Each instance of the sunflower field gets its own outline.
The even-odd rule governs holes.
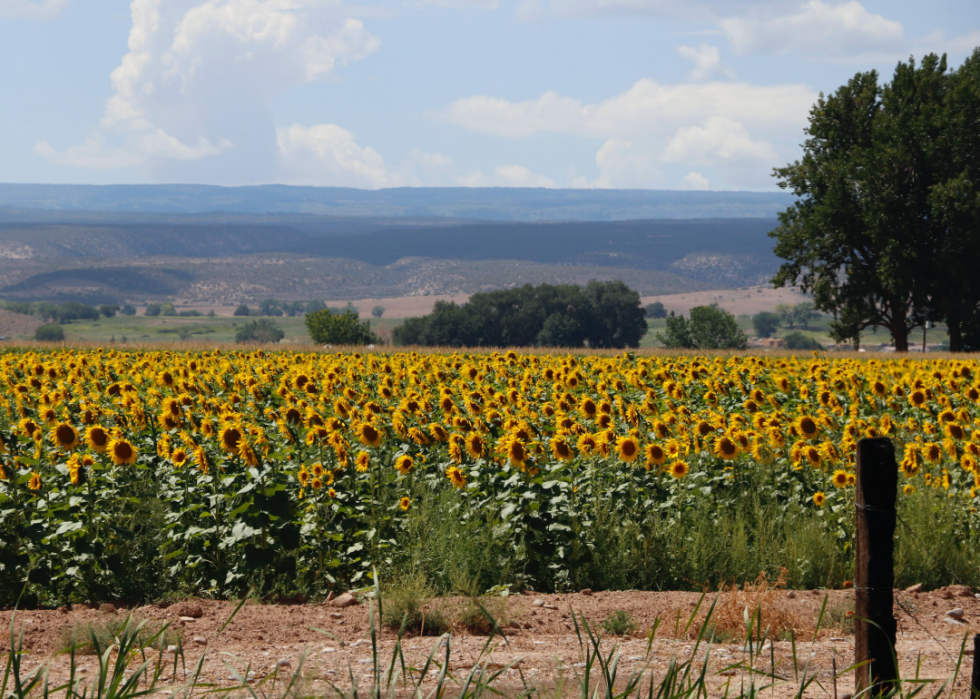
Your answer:
[[[898,536],[898,580],[975,583],[980,579],[977,495],[980,488],[980,364],[973,360],[895,360],[730,356],[357,353],[66,350],[6,352],[0,355],[0,587],[9,605],[23,589],[40,603],[115,598],[152,598],[175,592],[231,596],[253,587],[266,594],[317,596],[369,584],[374,570],[388,576],[421,571],[446,590],[458,579],[537,589],[698,587],[785,569],[793,586],[839,585],[852,571],[854,453],[863,436],[889,436],[901,461],[900,513],[909,533]]]

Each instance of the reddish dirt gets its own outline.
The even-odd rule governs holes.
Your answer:
[[[372,652],[367,603],[340,609],[327,604],[289,605],[246,604],[223,632],[218,631],[234,611],[235,603],[200,600],[201,618],[181,618],[185,602],[166,608],[147,606],[130,610],[102,611],[76,605],[73,609],[20,611],[14,628],[23,629],[27,668],[49,660],[53,682],[66,677],[67,657],[52,657],[64,644],[65,630],[120,617],[130,612],[139,618],[171,623],[181,635],[189,671],[206,649],[207,659],[201,681],[227,687],[239,684],[222,660],[244,671],[250,665],[254,683],[280,667],[278,679],[301,668],[308,690],[328,694],[329,683],[349,688],[351,672],[362,688],[371,685]],[[601,645],[606,653],[618,644],[621,656],[621,678],[644,667],[648,633],[658,615],[662,620],[652,645],[647,671],[659,679],[671,658],[688,659],[694,647],[693,634],[683,630],[701,595],[694,592],[598,592],[594,594],[514,595],[507,600],[508,642],[495,640],[492,652],[492,668],[515,663],[528,683],[573,696],[582,659],[569,614],[582,615],[596,628],[616,610],[625,610],[635,618],[638,628],[631,638],[607,637]],[[896,615],[899,621],[898,650],[903,676],[910,677],[921,659],[920,677],[944,681],[952,674],[963,637],[969,635],[968,648],[972,649],[972,637],[980,628],[980,599],[938,591],[926,593],[897,593]],[[853,637],[833,624],[828,614],[817,641],[811,642],[815,621],[825,596],[840,622],[852,591],[775,591],[768,596],[764,612],[795,626],[799,667],[808,661],[823,687],[812,685],[806,696],[834,696],[833,662],[839,673],[853,661]],[[724,671],[726,667],[749,660],[741,634],[712,647],[709,662],[711,695],[722,693],[727,682],[736,693],[750,678],[745,670]],[[456,628],[450,641],[450,672],[463,677],[475,663],[487,639]],[[796,693],[791,643],[782,639],[755,660],[755,669],[769,671],[772,652],[778,674],[790,680],[772,693],[785,698]],[[421,667],[439,639],[432,637],[407,636],[402,642],[407,667]],[[740,619],[745,598],[726,593],[716,603],[718,623]],[[378,636],[382,663],[390,662],[396,634],[384,629]],[[973,659],[966,656],[953,695],[965,696]],[[853,672],[837,679],[838,697],[853,691]],[[97,666],[94,656],[83,656],[78,664],[88,669],[83,677],[93,677]],[[504,674],[503,687],[519,687],[521,680],[516,668]],[[962,624],[946,622],[946,612],[957,607],[964,611]],[[0,628],[9,629],[13,611],[0,611]],[[437,601],[450,616],[461,600]],[[5,633],[0,638],[0,662],[10,645]],[[708,595],[698,617],[702,617],[715,595]],[[697,651],[698,661],[704,660],[705,645]],[[437,655],[440,662],[446,657],[444,647]]]

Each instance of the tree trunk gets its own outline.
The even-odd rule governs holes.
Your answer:
[[[908,337],[908,329],[901,327],[892,331],[896,352],[908,352],[909,348]]]
[[[947,323],[949,338],[949,348],[951,352],[961,352],[963,345],[961,324],[959,318],[951,317],[947,318]]]

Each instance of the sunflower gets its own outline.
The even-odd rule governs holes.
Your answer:
[[[51,437],[53,442],[58,448],[66,451],[74,449],[79,443],[79,437],[77,432],[73,426],[65,422],[61,422],[54,426],[51,431]]]
[[[25,417],[19,421],[18,426],[23,435],[32,439],[37,439],[37,435],[41,432],[41,428],[33,419]]]
[[[906,484],[902,489],[903,494],[908,495],[912,495],[915,491],[915,487],[911,484]]]
[[[921,390],[915,390],[910,393],[908,398],[911,405],[916,408],[920,408],[924,405],[926,401],[926,397],[925,393]]]
[[[716,456],[724,460],[734,460],[738,455],[740,450],[739,445],[728,436],[725,435],[715,441],[713,451]]]
[[[363,421],[356,427],[355,432],[359,441],[366,446],[377,447],[381,444],[382,433],[372,425]]]
[[[131,465],[135,463],[137,456],[137,450],[132,444],[122,437],[119,437],[112,440],[109,445],[109,452],[113,462],[117,465],[121,465],[126,464]]]
[[[188,462],[188,454],[183,448],[179,448],[171,452],[170,459],[177,468],[181,468]]]
[[[832,473],[831,481],[835,488],[843,488],[847,486],[848,482],[848,472],[842,469],[837,469]]]
[[[414,467],[414,462],[411,456],[407,455],[402,455],[397,458],[394,465],[395,469],[399,471],[403,475],[407,475],[411,473]]]
[[[815,506],[819,507],[823,507],[826,501],[826,496],[823,492],[819,491],[812,496],[812,500]]]
[[[521,441],[512,437],[502,439],[501,447],[502,453],[508,458],[512,465],[521,468],[525,465],[528,456],[526,447]]]
[[[686,476],[689,472],[689,467],[686,462],[679,460],[672,463],[669,468],[669,472],[672,477],[676,479],[680,479]]]
[[[399,508],[403,511],[408,511],[411,506],[411,502],[410,497],[404,496],[399,499]]]
[[[654,465],[659,466],[666,462],[667,456],[663,448],[658,444],[654,443],[650,443],[646,445],[645,453],[648,465]]]
[[[93,425],[86,430],[85,439],[91,450],[101,453],[105,452],[108,447],[110,441],[110,437],[107,431],[102,427],[97,425]]]
[[[231,424],[226,424],[220,429],[219,436],[219,441],[223,449],[227,452],[233,454],[237,453],[239,449],[239,444],[243,437],[243,432],[238,426]]]
[[[318,462],[319,463],[314,463],[310,470],[313,476],[317,478],[322,478],[325,470],[322,464]]]
[[[594,401],[590,398],[585,398],[580,404],[579,409],[585,418],[590,419],[594,418],[598,410]]]
[[[455,487],[462,488],[466,485],[466,478],[460,469],[455,466],[450,466],[446,471],[446,476]]]
[[[942,458],[942,450],[939,444],[930,441],[921,447],[921,452],[924,459],[930,463],[938,463]]]
[[[619,459],[625,462],[630,463],[636,460],[640,453],[640,445],[633,437],[629,436],[619,438],[616,442],[616,446]]]
[[[355,468],[357,472],[363,473],[368,471],[370,460],[369,454],[364,451],[359,451],[355,458]]]
[[[561,461],[567,461],[574,458],[574,452],[572,448],[564,437],[555,437],[551,439],[550,444],[551,450],[554,458]]]
[[[429,426],[429,433],[436,442],[446,442],[449,438],[449,433],[443,426],[437,423],[431,423]]]
[[[478,459],[482,457],[486,448],[483,438],[478,433],[474,432],[466,436],[465,443],[466,451],[469,456],[474,459]]]
[[[300,470],[297,475],[297,479],[302,487],[306,487],[309,481],[311,476],[304,466]]]
[[[28,488],[33,491],[40,491],[42,484],[41,475],[37,471],[33,471],[30,477],[28,484]]]
[[[322,479],[314,477],[310,482],[311,487],[315,490],[319,490],[323,487],[323,483]]]
[[[577,450],[584,456],[589,456],[598,452],[599,450],[599,445],[594,435],[587,433],[580,435],[577,441]]]
[[[807,439],[811,439],[816,436],[820,429],[816,419],[806,415],[802,415],[794,421],[793,425],[800,434]]]

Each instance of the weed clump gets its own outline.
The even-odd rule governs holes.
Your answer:
[[[423,575],[416,573],[397,580],[390,585],[383,595],[383,602],[381,623],[390,630],[421,635],[441,635],[449,631],[450,626],[441,608],[431,603],[436,594]]]
[[[83,626],[64,627],[61,632],[59,640],[59,651],[69,652],[74,648],[75,655],[97,655],[112,645],[119,644],[125,636],[127,641],[143,647],[150,647],[156,650],[162,650],[172,645],[179,645],[181,638],[180,633],[172,628],[137,618],[127,617],[113,617]]]
[[[627,636],[633,634],[638,628],[637,624],[633,616],[629,612],[622,610],[616,610],[613,614],[603,621],[602,627],[608,634],[619,636]]]

